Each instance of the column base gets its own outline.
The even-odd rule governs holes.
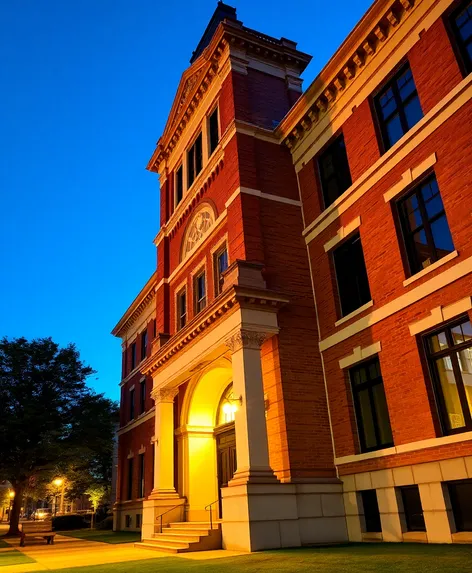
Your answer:
[[[166,527],[169,523],[185,521],[185,509],[186,499],[182,498],[177,495],[177,497],[157,498],[150,497],[143,502],[142,537],[143,539],[152,537],[156,533],[160,533],[161,523],[160,517],[162,514],[162,526]]]
[[[150,495],[148,499],[159,499],[163,500],[168,499],[180,499],[179,495],[174,488],[170,489],[157,489],[159,490],[154,489],[152,490]]]
[[[233,477],[228,484],[229,487],[239,486],[246,484],[275,484],[280,482],[270,467],[257,468],[252,467],[250,468],[244,468],[236,471]]]
[[[344,542],[348,540],[341,482],[334,478],[331,482],[296,484],[274,482],[261,484],[251,483],[240,485],[235,484],[222,489],[222,504],[223,508],[222,523],[223,547],[227,549],[252,552],[262,550],[325,543]]]

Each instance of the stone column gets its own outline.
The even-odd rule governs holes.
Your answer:
[[[277,479],[270,467],[266,424],[260,348],[266,337],[264,333],[248,330],[239,330],[226,340],[226,345],[230,348],[232,355],[233,383],[233,393],[235,397],[241,397],[241,404],[235,414],[236,451],[237,455],[237,471],[228,486],[233,486],[250,483],[277,483]]]
[[[175,489],[174,478],[174,399],[178,392],[178,388],[164,388],[155,390],[152,394],[155,401],[155,440],[154,444],[155,450],[154,482],[151,497],[156,498],[175,498],[179,497]]]

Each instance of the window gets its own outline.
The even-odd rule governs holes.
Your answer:
[[[156,319],[153,319],[152,323],[153,335],[153,339],[156,338],[157,331],[156,328]]]
[[[379,121],[381,133],[385,151],[391,147],[408,131],[421,119],[423,115],[411,70],[407,63],[381,90],[375,97],[374,101]]]
[[[140,414],[142,414],[145,412],[146,398],[146,381],[145,379],[140,382]]]
[[[468,318],[463,318],[461,321],[448,325],[426,338],[426,348],[428,355],[430,368],[438,401],[443,429],[448,434],[458,433],[472,429],[472,326]]]
[[[141,528],[142,520],[142,514],[136,514],[136,528],[140,529]]]
[[[184,166],[180,165],[176,172],[175,179],[175,207],[178,205],[183,198],[183,167]]]
[[[329,206],[351,186],[352,182],[346,151],[343,135],[339,135],[320,156],[318,160],[318,164],[325,208]]]
[[[178,328],[179,330],[186,325],[187,313],[187,302],[186,291],[184,288],[177,296],[177,316]]]
[[[125,518],[125,526],[126,528],[130,528],[132,524],[132,520],[131,515],[126,515]]]
[[[452,14],[451,21],[453,31],[457,47],[466,72],[468,75],[472,70],[472,1],[468,0],[460,4],[460,7]]]
[[[349,370],[354,401],[361,451],[366,452],[393,446],[393,440],[383,382],[378,357],[371,360]]]
[[[226,245],[223,249],[216,253],[214,258],[215,278],[215,291],[216,297],[222,291],[223,283],[223,279],[222,274],[228,267],[228,256],[227,249]]]
[[[334,262],[342,316],[345,316],[371,300],[370,292],[360,236],[357,234],[347,240],[339,247],[334,252]]]
[[[133,421],[135,414],[135,390],[134,388],[130,390],[129,397],[129,419]]]
[[[136,366],[136,342],[134,342],[131,346],[131,372]]]
[[[465,480],[450,482],[447,484],[452,507],[455,524],[457,531],[472,531],[472,480]]]
[[[365,532],[382,532],[377,496],[375,490],[365,490],[360,492],[364,511],[365,527]]]
[[[209,118],[208,126],[209,128],[209,146],[210,156],[214,152],[218,144],[219,140],[219,134],[218,111],[218,107],[212,113]]]
[[[147,330],[145,330],[141,335],[141,361],[145,360],[147,352],[147,341],[148,337],[147,334]]]
[[[188,151],[187,156],[187,166],[188,170],[187,185],[188,189],[192,185],[195,179],[200,172],[202,168],[202,134],[200,133],[192,146]]]
[[[129,458],[128,461],[128,468],[127,495],[127,499],[130,500],[133,498],[133,458]]]
[[[425,523],[418,485],[414,485],[400,488],[407,528],[407,531],[426,531]]]
[[[138,492],[138,498],[144,498],[144,490],[145,468],[145,458],[144,453],[140,454],[139,455],[139,471]]]
[[[196,314],[205,308],[206,304],[206,285],[205,272],[201,272],[195,279],[194,285],[195,299],[195,312]]]
[[[414,274],[425,268],[454,250],[452,239],[438,186],[435,177],[431,176],[411,193],[397,203],[411,274]]]

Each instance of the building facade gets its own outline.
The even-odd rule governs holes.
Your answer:
[[[309,88],[302,94],[300,77],[310,60],[291,40],[272,38],[242,25],[234,9],[220,2],[180,82],[165,130],[147,167],[160,176],[160,230],[156,237],[157,263],[155,272],[112,332],[123,341],[123,358],[115,529],[141,529],[144,542],[175,550],[181,546],[166,524],[194,524],[195,542],[184,549],[217,547],[248,550],[350,540],[466,542],[472,529],[472,325],[471,178],[470,174],[472,25],[472,3],[443,0],[377,0]],[[217,516],[217,525],[204,537],[203,525]]]
[[[336,467],[343,486],[349,540],[380,539],[391,541],[413,540],[446,543],[472,540],[472,273],[472,186],[470,150],[472,143],[472,2],[394,0],[376,2],[279,127],[292,154],[299,181],[304,221],[304,238],[308,248],[319,326],[319,343],[325,376]]]

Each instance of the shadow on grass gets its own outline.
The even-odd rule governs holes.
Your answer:
[[[10,550],[12,551],[0,552],[0,571],[3,566],[26,564],[27,563],[35,563],[36,561],[32,558],[25,555],[15,549]]]

